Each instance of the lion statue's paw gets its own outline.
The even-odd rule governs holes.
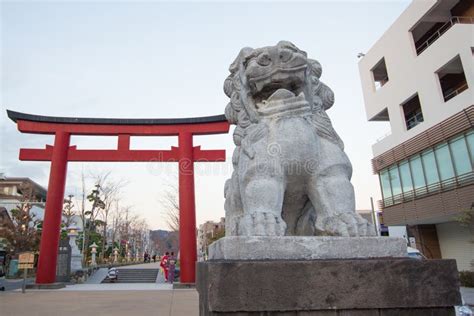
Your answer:
[[[354,212],[348,212],[326,217],[320,216],[316,219],[316,230],[319,235],[326,235],[335,236],[350,237],[371,236],[375,236],[375,231],[373,225],[363,218],[358,214]]]
[[[257,213],[248,214],[241,217],[239,225],[239,235],[250,236],[284,236],[286,229],[286,224],[281,217],[269,212],[255,212]]]

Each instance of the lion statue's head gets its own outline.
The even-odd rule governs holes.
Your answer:
[[[237,125],[234,137],[235,144],[239,146],[245,129],[252,124],[258,124],[263,116],[276,114],[283,115],[294,110],[305,108],[310,111],[323,111],[329,109],[334,103],[334,94],[331,89],[319,80],[322,73],[322,68],[320,62],[308,58],[306,53],[287,41],[280,41],[277,45],[259,48],[243,48],[229,69],[231,73],[225,81],[223,90],[230,99],[230,103],[226,106],[225,115],[229,122]]]

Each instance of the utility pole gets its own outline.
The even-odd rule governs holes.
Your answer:
[[[379,232],[377,226],[378,226],[377,221],[376,213],[375,212],[373,199],[374,198],[370,197],[372,213],[373,220],[375,232],[377,236],[379,236]]]

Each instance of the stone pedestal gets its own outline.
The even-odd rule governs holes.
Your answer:
[[[273,239],[273,237],[260,237],[248,242],[246,247],[240,242],[240,247],[229,248],[238,241],[226,238],[211,247],[210,261],[197,263],[197,289],[199,293],[200,309],[200,316],[236,315],[299,316],[322,315],[326,316],[353,315],[379,316],[406,315],[455,315],[453,306],[461,303],[458,275],[455,260],[417,260],[401,256],[407,254],[394,238],[349,238],[305,237],[295,237],[293,248],[289,239],[266,241],[268,250],[259,247],[262,238]],[[298,258],[269,259],[265,257],[269,254],[279,250],[278,243],[289,251],[291,257],[292,248],[300,249],[292,253]],[[320,251],[313,252],[313,258],[309,257],[310,249],[306,252],[301,244],[307,244],[310,238]],[[231,253],[248,256],[255,251],[256,259],[236,260]],[[373,243],[388,246],[384,251]],[[344,258],[329,259],[329,257],[338,255]],[[365,252],[366,258],[361,257]]]
[[[69,227],[71,228],[68,228],[69,232],[68,234],[69,240],[69,244],[71,247],[71,273],[82,270],[82,256],[76,242],[77,235],[77,229],[74,227]]]
[[[64,288],[66,287],[66,284],[61,282],[53,282],[55,283],[39,284],[35,283],[31,284],[26,284],[26,289],[30,289],[41,290],[39,289],[46,290],[52,290]]]
[[[407,253],[406,241],[402,238],[384,237],[320,237],[298,236],[253,236],[249,237],[241,236],[229,236],[220,239],[213,243],[209,247],[209,260],[294,260],[301,259],[305,260],[320,259],[334,259],[374,258],[395,257],[405,257]]]

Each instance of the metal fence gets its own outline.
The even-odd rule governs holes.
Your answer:
[[[418,56],[419,55],[425,50],[455,24],[474,24],[474,17],[455,16],[453,17],[452,17],[446,22],[438,28],[434,34],[433,34],[426,40],[422,43],[416,46],[416,51]]]

